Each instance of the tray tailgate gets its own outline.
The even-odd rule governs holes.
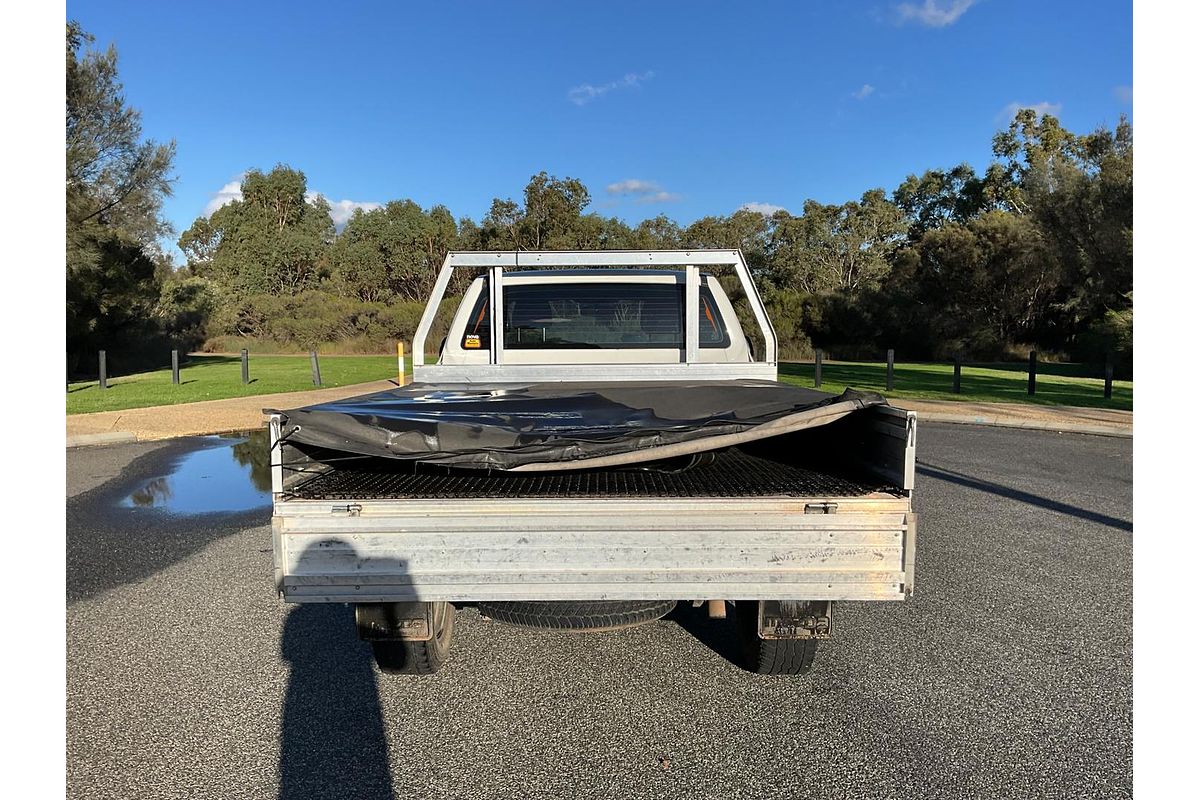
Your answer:
[[[277,584],[285,599],[297,602],[356,602],[401,600],[740,599],[802,599],[869,600],[903,599],[911,587],[911,556],[915,526],[906,498],[882,497],[854,499],[651,500],[631,501],[386,501],[340,504],[321,501],[292,501],[279,505],[274,522]],[[836,503],[835,513],[818,513]]]

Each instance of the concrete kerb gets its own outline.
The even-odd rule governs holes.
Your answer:
[[[82,434],[67,437],[65,447],[69,448],[129,443],[138,441],[136,434],[124,431],[115,431],[102,433]]]

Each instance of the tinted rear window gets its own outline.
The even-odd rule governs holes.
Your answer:
[[[505,285],[504,344],[505,349],[583,349],[684,348],[684,286],[679,284],[625,283],[593,283],[557,284]],[[700,343],[702,347],[717,348],[729,346],[729,337],[710,290],[700,286]],[[488,294],[485,287],[469,319],[461,346],[468,349],[490,349],[490,314],[487,306]]]

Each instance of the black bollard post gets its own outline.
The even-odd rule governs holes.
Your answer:
[[[1111,352],[1106,352],[1104,375],[1104,395],[1105,399],[1111,399],[1112,395],[1112,388],[1114,368],[1112,361],[1112,356]]]
[[[1029,356],[1028,394],[1032,397],[1035,393],[1036,385],[1037,354],[1035,350],[1031,350]]]
[[[887,356],[886,391],[892,391],[894,383],[894,349],[887,349]]]
[[[320,387],[322,384],[321,376],[318,359],[317,352],[314,350],[310,352],[313,384]]]
[[[99,350],[99,387],[102,389],[108,389],[107,378],[106,350]]]
[[[241,351],[241,367],[242,383],[248,385],[249,381],[248,350],[243,348]]]
[[[172,380],[172,384],[176,385],[180,385],[179,358],[179,353],[177,349],[173,349],[171,352]]]
[[[953,393],[961,393],[961,358],[960,354],[956,354],[954,358],[953,387]]]
[[[822,367],[823,355],[822,350],[818,349],[815,352],[814,381],[815,388],[820,388],[822,380]]]

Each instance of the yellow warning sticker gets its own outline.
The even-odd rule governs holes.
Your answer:
[[[480,335],[469,334],[465,336],[464,345],[464,349],[479,349],[481,345]]]

